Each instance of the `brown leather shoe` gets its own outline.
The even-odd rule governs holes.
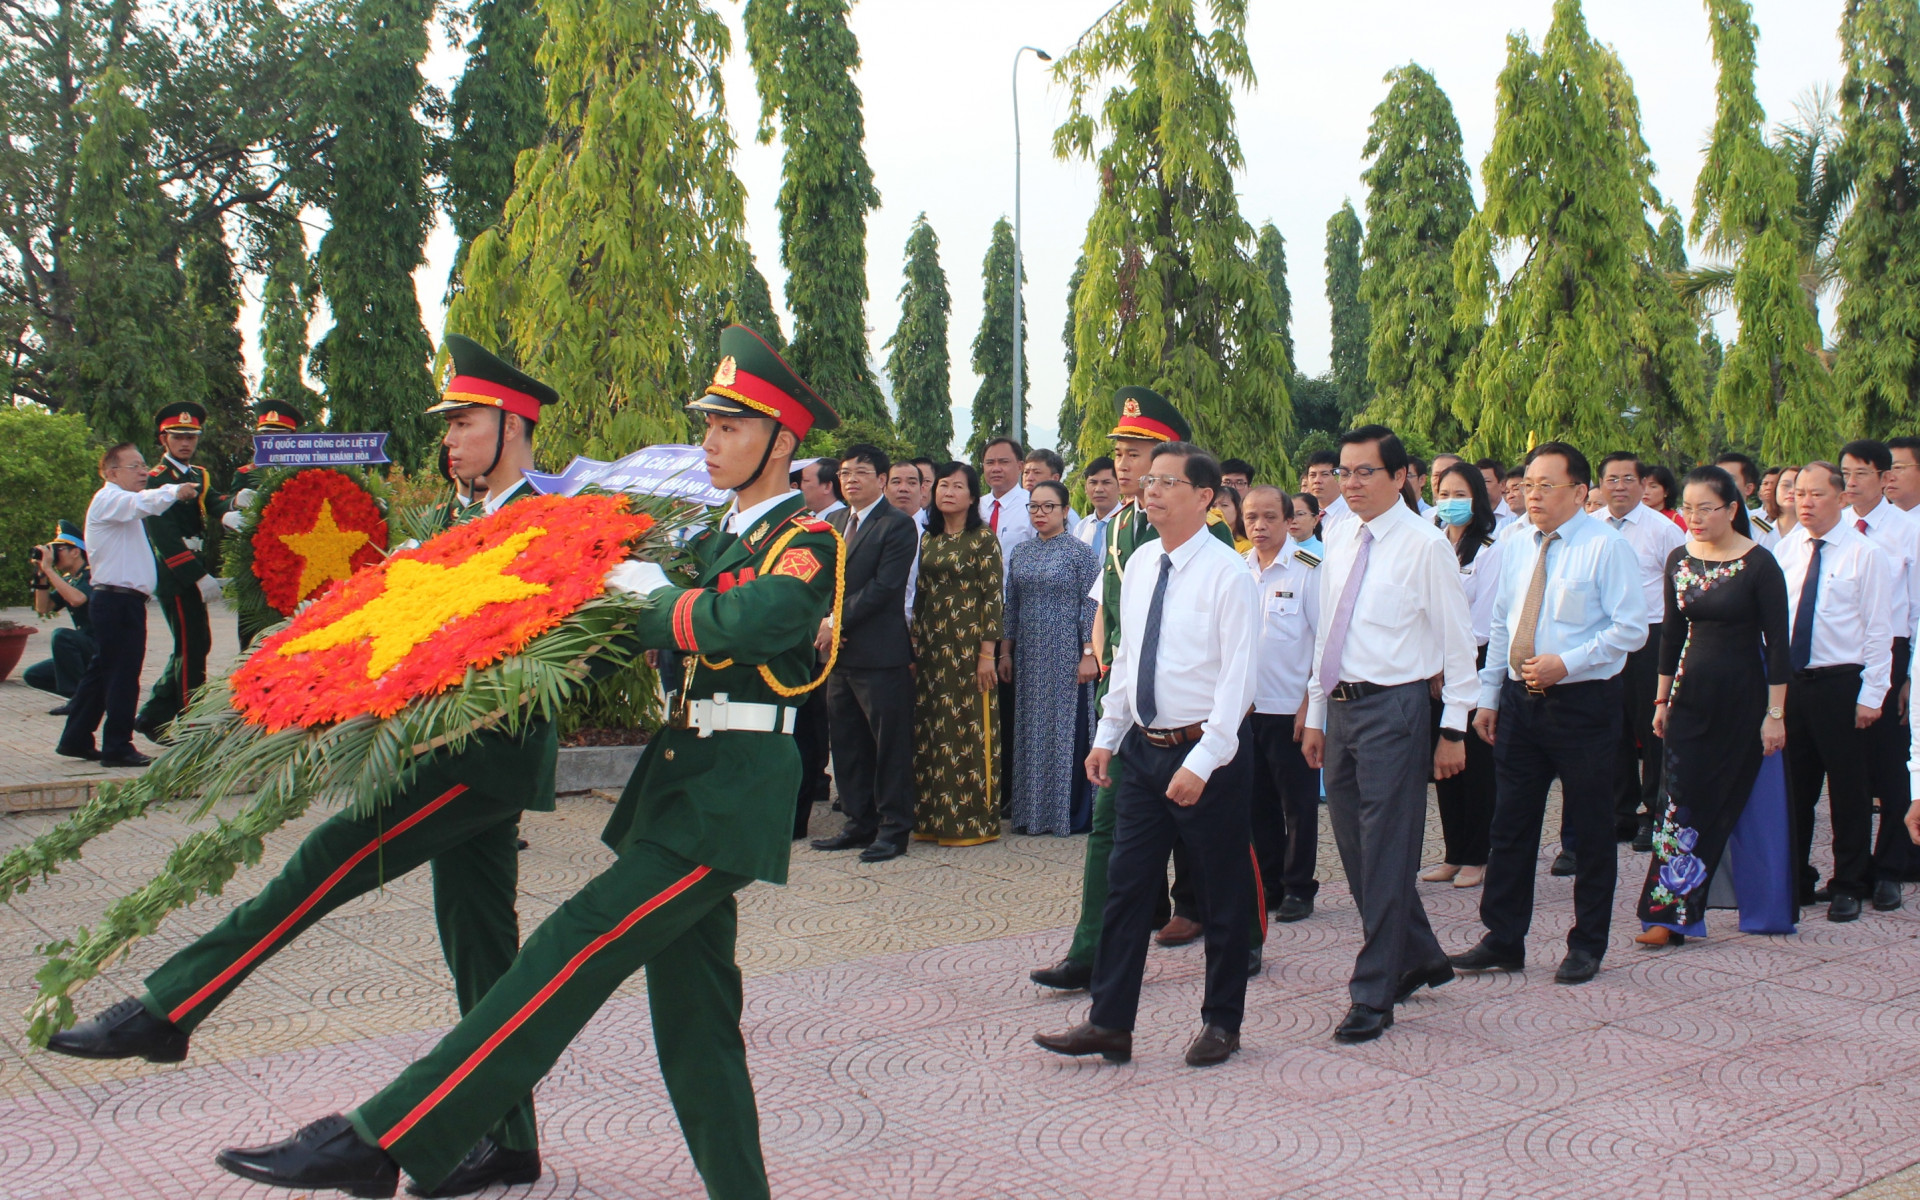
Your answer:
[[[1199,939],[1204,934],[1204,927],[1198,922],[1185,917],[1175,916],[1155,935],[1155,940],[1161,947],[1170,947],[1188,944]]]
[[[1061,1034],[1035,1034],[1033,1039],[1036,1044],[1058,1054],[1073,1056],[1100,1054],[1108,1061],[1118,1063],[1129,1062],[1131,1057],[1131,1031],[1103,1029],[1089,1022],[1084,1022]]]
[[[1240,1047],[1239,1033],[1229,1033],[1219,1026],[1208,1024],[1190,1044],[1185,1053],[1185,1063],[1191,1067],[1205,1067],[1225,1063]]]

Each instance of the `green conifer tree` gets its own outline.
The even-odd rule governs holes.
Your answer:
[[[1341,412],[1349,422],[1366,407],[1373,393],[1367,377],[1371,322],[1366,302],[1361,298],[1363,228],[1350,200],[1329,219],[1326,230],[1326,293],[1331,309],[1331,372],[1337,387]]]
[[[309,422],[319,420],[319,396],[305,382],[304,369],[309,347],[309,326],[315,306],[313,270],[307,251],[304,229],[296,216],[268,210],[257,215],[254,225],[260,242],[258,256],[266,265],[262,288],[262,311],[259,335],[263,368],[258,392],[262,398],[280,400],[298,407]]]
[[[251,458],[252,422],[248,381],[245,376],[242,334],[238,327],[242,300],[232,252],[220,221],[191,226],[183,257],[186,315],[192,335],[191,352],[199,366],[204,383],[201,401],[209,415],[207,438],[203,438],[203,461],[213,469],[216,479],[224,481],[240,462]]]
[[[1057,416],[1057,449],[1070,471],[1080,463],[1080,441],[1082,422],[1082,409],[1075,401],[1072,382],[1077,366],[1076,337],[1076,308],[1078,296],[1087,268],[1086,256],[1083,252],[1078,257],[1068,283],[1066,314],[1062,333],[1067,382]]]
[[[881,202],[864,151],[864,120],[860,92],[853,78],[860,64],[858,43],[847,22],[852,0],[748,0],[742,16],[761,101],[760,141],[770,142],[777,122],[784,149],[783,181],[778,203],[782,240],[781,265],[787,270],[786,297],[795,325],[789,357],[794,367],[842,416],[886,425],[891,421],[868,360],[865,312],[868,290],[866,271],[866,214]]]
[[[972,345],[971,366],[981,380],[972,402],[971,431],[966,448],[966,458],[977,462],[988,439],[1010,435],[1012,427],[1012,375],[1015,351],[1013,327],[1014,249],[1011,225],[1003,215],[993,227],[989,249],[983,263],[983,310],[981,324]],[[1022,392],[1020,399],[1023,428],[1031,428],[1027,420],[1030,374],[1026,369],[1025,311],[1018,333]],[[1026,282],[1022,271],[1020,283]]]
[[[1459,126],[1449,99],[1430,73],[1415,63],[1388,72],[1389,93],[1374,112],[1363,156],[1372,161],[1361,176],[1368,185],[1366,236],[1359,295],[1371,324],[1366,373],[1376,392],[1368,416],[1442,448],[1460,445],[1466,435],[1451,411],[1455,377],[1478,335],[1478,327],[1461,328],[1453,323],[1457,302],[1451,258],[1454,243],[1473,216],[1474,204]]]
[[[887,366],[900,438],[920,454],[942,461],[948,456],[953,434],[948,332],[951,303],[946,276],[938,258],[938,238],[922,212],[915,222],[905,248],[904,282],[899,294],[901,314],[897,330],[885,346],[890,350]]]
[[[1471,329],[1493,317],[1459,373],[1454,414],[1472,434],[1468,448],[1511,460],[1542,439],[1561,438],[1578,445],[1659,449],[1661,439],[1705,427],[1704,375],[1697,331],[1652,263],[1656,237],[1650,215],[1666,211],[1655,188],[1630,81],[1612,50],[1591,40],[1578,0],[1555,0],[1552,25],[1537,51],[1523,32],[1510,35],[1508,61],[1500,76],[1493,144],[1482,166],[1485,200],[1453,251],[1459,323]],[[1498,250],[1520,265],[1503,281],[1494,263]]]
[[[497,222],[513,189],[515,165],[521,153],[537,144],[546,130],[545,83],[536,60],[545,26],[537,0],[473,0],[468,14],[475,36],[467,43],[468,62],[451,95],[448,113],[452,131],[446,150],[446,206],[459,242],[450,288],[455,287],[468,248],[479,233]]]
[[[1276,309],[1275,328],[1281,340],[1289,365],[1296,361],[1295,348],[1291,327],[1292,311],[1290,289],[1286,274],[1287,269],[1285,239],[1273,223],[1268,220],[1259,230],[1254,259],[1257,267],[1266,279]]]
[[[1913,0],[1847,0],[1840,29],[1845,74],[1840,96],[1845,144],[1856,173],[1853,208],[1840,229],[1836,257],[1845,287],[1837,309],[1835,383],[1848,432],[1861,437],[1909,431],[1920,410],[1920,142],[1913,115],[1920,106],[1920,4]]]
[[[1839,416],[1831,406],[1829,375],[1818,356],[1823,338],[1810,297],[1800,279],[1795,218],[1796,188],[1788,159],[1765,139],[1765,115],[1755,93],[1754,70],[1758,34],[1748,0],[1706,0],[1719,75],[1717,120],[1697,184],[1692,232],[1710,251],[1737,256],[1732,292],[1741,330],[1738,340],[1728,347],[1713,396],[1713,412],[1734,439],[1757,444],[1768,462],[1803,462],[1830,451]]]
[[[515,190],[497,226],[478,235],[469,253],[465,289],[449,308],[448,328],[505,349],[525,370],[556,387],[564,403],[542,416],[541,457],[562,463],[571,453],[611,459],[649,443],[681,440],[688,434],[683,404],[714,367],[701,348],[711,336],[717,298],[737,287],[748,266],[741,233],[744,193],[731,168],[735,146],[725,111],[721,69],[730,39],[724,20],[701,0],[546,0],[547,38],[541,60],[548,77],[546,116],[554,133],[520,164]]]
[[[787,345],[778,314],[773,303],[768,283],[753,261],[748,253],[736,292],[736,321],[757,331],[777,349],[784,351]]]
[[[435,394],[428,366],[433,347],[424,328],[412,274],[424,260],[424,246],[432,215],[426,179],[427,138],[418,113],[425,85],[419,69],[429,47],[427,27],[433,0],[356,0],[352,12],[353,35],[345,48],[333,115],[336,132],[329,154],[325,201],[332,221],[317,250],[317,275],[334,321],[312,352],[312,371],[326,386],[329,427],[341,431],[388,430],[387,452],[395,462],[414,468],[430,459],[436,441],[435,420],[424,415]]]
[[[1069,87],[1071,108],[1053,141],[1057,156],[1089,160],[1098,167],[1099,191],[1082,248],[1088,266],[1076,298],[1074,397],[1083,414],[1079,447],[1087,459],[1106,452],[1113,390],[1128,384],[1152,386],[1170,398],[1191,419],[1196,440],[1218,454],[1249,459],[1267,480],[1291,477],[1282,444],[1291,422],[1288,382],[1291,372],[1268,280],[1253,260],[1255,233],[1240,211],[1233,175],[1244,163],[1234,124],[1231,88],[1255,83],[1245,39],[1246,0],[1211,0],[1209,28],[1200,26],[1192,0],[1119,0],[1056,65],[1056,78]]]

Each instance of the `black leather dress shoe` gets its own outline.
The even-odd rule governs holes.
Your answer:
[[[887,861],[905,855],[907,851],[906,845],[902,843],[884,842],[876,840],[863,850],[859,857],[861,862],[872,863]]]
[[[1284,897],[1275,917],[1280,923],[1292,923],[1308,918],[1313,914],[1314,902],[1312,897],[1289,895]]]
[[[1410,969],[1401,975],[1396,989],[1395,1004],[1404,1003],[1423,986],[1437,988],[1455,979],[1455,969],[1450,961],[1443,959],[1427,966]]]
[[[1061,1034],[1035,1034],[1033,1039],[1036,1044],[1057,1054],[1072,1056],[1099,1054],[1110,1062],[1123,1063],[1131,1060],[1131,1031],[1103,1029],[1088,1022],[1084,1022]]]
[[[1185,1053],[1185,1063],[1191,1067],[1204,1067],[1218,1065],[1227,1061],[1240,1047],[1239,1033],[1230,1033],[1218,1026],[1209,1024],[1191,1042]]]
[[[101,756],[100,750],[92,747],[80,748],[69,748],[57,745],[54,752],[59,756],[90,761],[98,761]]]
[[[866,836],[844,832],[829,837],[811,840],[810,845],[813,849],[823,851],[835,851],[867,847],[872,845],[875,839],[873,835]]]
[[[1632,838],[1631,846],[1634,851],[1640,853],[1649,853],[1652,848],[1653,824],[1651,818],[1642,818]]]
[[[1030,973],[1030,979],[1037,984],[1062,991],[1085,990],[1090,984],[1093,969],[1090,964],[1082,963],[1070,958],[1064,958],[1053,966],[1036,970]]]
[[[1575,875],[1577,870],[1576,860],[1571,852],[1563,849],[1557,854],[1550,867],[1550,875],[1557,877],[1567,877]]]
[[[1872,906],[1877,911],[1893,911],[1902,907],[1903,901],[1902,887],[1898,881],[1888,880],[1880,880],[1875,885],[1872,897]]]
[[[177,1063],[186,1059],[190,1034],[171,1023],[152,1016],[139,998],[128,998],[108,1008],[94,1018],[51,1036],[46,1048],[55,1053],[83,1059],[121,1059],[138,1057],[152,1063]]]
[[[1382,1011],[1355,1002],[1350,1008],[1346,1016],[1334,1034],[1335,1041],[1346,1043],[1355,1043],[1374,1040],[1394,1024],[1394,1016],[1392,1010]]]
[[[1263,947],[1253,947],[1249,953],[1247,974],[1249,979],[1256,977],[1261,973],[1263,966]]]
[[[216,1162],[228,1172],[259,1183],[285,1188],[341,1190],[352,1196],[381,1200],[394,1196],[398,1189],[399,1166],[385,1151],[362,1140],[344,1115],[334,1114],[310,1124],[283,1141],[259,1147],[222,1149],[216,1156]]]
[[[1600,967],[1601,959],[1583,950],[1570,949],[1555,973],[1555,982],[1569,985],[1587,982],[1594,978]]]
[[[153,758],[132,750],[102,755],[99,760],[103,767],[126,768],[143,768],[151,764]]]
[[[1468,952],[1448,956],[1449,964],[1457,970],[1472,971],[1516,971],[1524,969],[1525,963],[1524,952],[1510,952],[1493,945],[1485,938]]]
[[[70,701],[48,711],[48,715],[61,716],[70,715],[72,710],[71,701]]]
[[[462,1196],[496,1185],[521,1185],[535,1183],[542,1175],[538,1151],[513,1150],[501,1146],[488,1137],[483,1137],[451,1173],[432,1188],[413,1183],[406,1190],[413,1196],[432,1198]]]
[[[1861,915],[1861,902],[1859,897],[1835,892],[1831,895],[1826,917],[1831,922],[1848,922],[1856,920]]]

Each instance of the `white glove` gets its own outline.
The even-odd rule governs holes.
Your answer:
[[[236,510],[230,510],[222,516],[221,523],[226,528],[237,532],[243,530],[244,526],[243,512]]]
[[[255,489],[248,488],[239,490],[233,497],[232,504],[235,509],[245,509],[250,507],[257,493]]]
[[[420,540],[416,538],[408,538],[398,546],[393,548],[392,553],[396,553],[410,550],[418,548],[422,544]]]
[[[210,605],[221,597],[223,585],[225,581],[211,576],[203,576],[198,582],[198,589],[204,601]]]
[[[605,577],[606,587],[640,595],[648,595],[657,590],[672,586],[659,565],[652,562],[636,561],[629,559],[612,568]]]

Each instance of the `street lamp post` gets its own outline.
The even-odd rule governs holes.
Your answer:
[[[1042,62],[1051,62],[1051,55],[1036,47],[1023,45],[1016,52],[1012,75],[1015,148],[1014,242],[1013,309],[1013,353],[1011,409],[1011,435],[1016,442],[1024,445],[1022,389],[1023,329],[1022,306],[1023,262],[1021,251],[1021,154],[1018,107],[1018,69],[1021,54],[1030,51]]]

